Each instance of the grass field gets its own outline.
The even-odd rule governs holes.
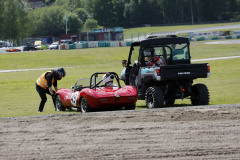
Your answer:
[[[121,60],[127,58],[129,47],[124,47],[120,48],[96,48],[62,51],[44,51],[19,53],[1,54],[0,57],[1,70],[7,70],[37,68],[47,68],[70,67],[66,69],[67,75],[58,83],[60,88],[70,88],[78,78],[83,78],[88,77],[93,73],[99,71],[113,71],[119,73],[122,71]],[[19,72],[0,73],[0,89],[2,92],[0,96],[0,117],[8,117],[25,116],[38,115],[37,111],[40,100],[39,96],[35,89],[35,80],[46,70],[42,70]],[[239,94],[240,96],[240,58],[234,59],[209,61],[211,68],[211,77],[206,79],[197,79],[195,83],[203,83],[208,86],[210,93],[210,104],[216,105],[219,104],[230,104],[239,103],[240,101]],[[215,57],[236,56],[240,56],[240,48],[239,44],[213,45],[208,45],[203,42],[193,42],[191,45],[192,59],[209,58]],[[55,112],[50,95],[48,96],[48,100],[45,106],[44,111],[41,115],[50,114],[57,114],[60,112]],[[189,105],[191,100],[177,100],[175,106]],[[145,101],[137,101],[137,109],[144,109]]]
[[[28,69],[68,67],[70,68],[66,68],[67,75],[58,84],[59,88],[70,88],[78,78],[90,77],[92,73],[99,71],[113,71],[119,73],[122,71],[121,60],[128,58],[129,47],[117,48],[94,48],[74,50],[56,51],[42,51],[32,52],[16,53],[0,54],[0,70]],[[0,99],[0,117],[5,117],[28,116],[38,115],[37,111],[40,100],[39,96],[35,89],[35,81],[41,74],[48,70],[42,70],[19,72],[0,73],[0,88],[1,92]],[[197,79],[195,83],[203,83],[208,86],[210,93],[210,104],[216,105],[219,104],[231,104],[240,103],[240,58],[235,59],[219,60],[211,61],[207,61],[211,66],[211,77],[206,79]],[[240,56],[240,44],[212,45],[206,44],[203,42],[193,42],[191,45],[192,59],[232,56]],[[44,111],[41,115],[57,114],[70,113],[68,112],[55,112],[50,95],[48,96],[48,100],[45,106]],[[190,105],[190,100],[177,100],[175,106]],[[144,109],[145,101],[137,101],[137,109]]]

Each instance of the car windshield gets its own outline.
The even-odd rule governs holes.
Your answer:
[[[82,78],[78,79],[74,85],[74,89],[83,88],[89,88],[90,86],[90,78]]]
[[[105,81],[103,81],[103,75],[106,73],[103,74],[99,74],[99,76],[92,76],[92,78],[92,82],[91,80],[91,79],[91,78],[82,78],[78,79],[72,88],[72,89],[76,90],[80,90],[84,88],[89,88],[91,87],[92,88],[96,86],[97,87],[105,87],[105,82],[107,82],[105,79],[107,78],[104,78]],[[121,87],[117,80],[116,81],[116,76],[119,77],[113,73],[113,87]],[[90,87],[90,82],[91,81],[92,84],[91,85]],[[96,83],[98,85],[95,85],[95,81]],[[96,77],[96,82],[95,80]]]

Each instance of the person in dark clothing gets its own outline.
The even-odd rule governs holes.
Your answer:
[[[39,94],[39,95],[41,99],[39,107],[38,112],[42,112],[44,108],[44,106],[47,100],[47,98],[46,94],[48,94],[52,96],[52,99],[55,107],[55,101],[54,97],[55,93],[58,89],[57,85],[57,81],[62,79],[62,77],[65,77],[66,73],[64,69],[65,68],[59,68],[56,70],[54,70],[43,73],[36,81],[36,89]],[[53,84],[55,91],[51,88]]]

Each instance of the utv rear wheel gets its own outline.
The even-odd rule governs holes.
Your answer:
[[[81,112],[84,113],[92,111],[91,110],[86,99],[83,97],[82,96],[80,104]]]
[[[154,87],[149,87],[146,91],[145,98],[146,102],[146,106],[150,109],[153,108],[157,108],[164,107],[164,97],[162,89],[156,86],[152,86]]]
[[[191,99],[192,105],[208,105],[209,103],[209,92],[207,86],[203,84],[196,84],[192,86],[192,92]]]
[[[63,106],[62,101],[60,95],[57,95],[55,103],[56,111],[64,111],[67,109]]]

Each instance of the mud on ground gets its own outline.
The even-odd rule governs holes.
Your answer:
[[[25,160],[32,159],[126,159],[187,159],[191,160],[195,159],[239,159],[240,155],[240,103],[233,105],[209,106],[169,108],[136,110],[137,111],[122,111],[100,112],[82,114],[80,113],[60,115],[28,117],[8,118],[1,118],[0,121],[0,160],[10,159],[14,160],[19,159]]]

